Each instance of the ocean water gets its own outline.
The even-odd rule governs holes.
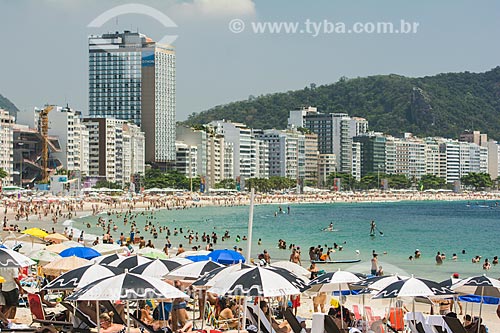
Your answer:
[[[362,259],[358,264],[334,264],[320,265],[327,271],[343,269],[369,274],[371,254],[374,249],[379,255],[379,264],[383,266],[385,274],[396,273],[402,275],[412,275],[438,280],[447,279],[452,273],[459,273],[462,277],[486,273],[491,276],[498,278],[500,274],[500,265],[495,266],[487,273],[482,268],[483,260],[500,254],[500,207],[493,202],[461,202],[418,201],[412,202],[302,204],[281,204],[283,213],[279,213],[279,205],[256,205],[254,211],[252,254],[253,259],[266,248],[273,260],[288,260],[291,251],[278,249],[278,240],[283,239],[289,244],[300,246],[302,253],[302,265],[307,267],[309,263],[308,250],[311,245],[333,246],[334,242],[343,246],[343,250],[331,254],[332,259]],[[175,229],[183,228],[184,233],[170,237],[173,247],[182,244],[188,250],[191,246],[185,237],[189,228],[200,234],[200,244],[202,232],[216,232],[219,238],[215,248],[231,248],[235,245],[243,248],[246,254],[247,241],[235,242],[236,235],[248,236],[248,224],[249,206],[231,207],[207,207],[183,210],[157,211],[153,223]],[[95,235],[102,235],[102,229],[96,227],[97,216],[77,219],[72,223],[74,227]],[[105,219],[113,219],[119,228],[113,235],[116,241],[120,232],[129,233],[130,225],[123,226],[123,217],[119,219],[114,216],[104,216]],[[139,215],[134,220],[145,239],[152,239],[151,235],[142,230],[146,222],[146,216]],[[442,265],[435,265],[436,251],[444,252],[447,258]],[[154,242],[157,247],[162,248],[165,242],[166,233],[161,233]],[[407,259],[418,248],[422,253],[422,258],[412,261]],[[378,230],[374,237],[369,234],[371,220],[375,220]],[[482,256],[481,264],[474,264],[470,261],[475,254]],[[229,230],[231,238],[222,243],[221,239],[225,230]],[[334,222],[335,232],[321,231]],[[450,260],[454,252],[459,256],[457,261]],[[86,228],[87,221],[91,223],[91,228]],[[262,238],[262,244],[258,245],[258,238]],[[291,214],[286,213],[289,205]]]

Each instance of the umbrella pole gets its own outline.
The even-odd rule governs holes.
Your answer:
[[[97,331],[100,332],[100,314],[99,301],[96,301],[96,312],[97,320],[96,318],[97,324]],[[76,312],[76,307],[75,310]]]
[[[362,320],[366,323],[364,324],[363,325],[363,331],[366,332],[367,330],[367,326],[368,326],[366,322],[365,305],[365,295],[363,292],[362,299],[363,307],[362,311],[363,315]]]
[[[341,284],[339,284],[339,304],[341,316],[341,329],[345,328],[344,327],[343,314],[342,301]]]
[[[204,326],[204,315],[207,309],[206,292],[205,290],[200,289],[200,291],[202,294],[202,299],[204,307],[203,306],[204,310],[202,314],[200,311],[201,322],[201,330],[203,330]],[[210,307],[210,304],[209,305]]]
[[[261,309],[260,304],[260,296],[258,296],[258,307],[257,311],[258,315],[258,331],[256,332],[261,332],[261,328],[260,327],[261,323],[260,316],[261,311],[259,310]]]
[[[481,298],[479,311],[479,315],[478,324],[477,333],[480,333],[481,321],[482,309],[483,299],[484,291],[484,287],[481,287]]]
[[[127,332],[130,333],[130,315],[129,302],[130,301],[126,300],[127,317]]]

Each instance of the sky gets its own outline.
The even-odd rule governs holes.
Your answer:
[[[500,2],[495,0],[474,1],[456,0],[377,0],[164,0],[142,1],[90,0],[0,0],[0,93],[15,103],[22,112],[46,104],[68,105],[86,114],[88,106],[88,36],[123,30],[140,31],[155,40],[169,40],[176,49],[177,101],[177,120],[185,120],[190,113],[204,111],[214,106],[265,94],[300,89],[313,83],[318,85],[334,83],[341,77],[361,77],[378,74],[396,74],[417,77],[447,72],[483,72],[500,65]],[[402,20],[417,27],[409,33],[368,32],[371,27],[391,22],[395,30],[400,30]],[[271,32],[267,24],[273,24],[283,30]],[[284,31],[285,23],[290,30]],[[358,29],[353,33],[355,23]]]

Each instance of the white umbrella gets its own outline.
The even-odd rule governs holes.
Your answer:
[[[188,298],[190,297],[171,285],[159,279],[126,272],[122,274],[101,279],[82,288],[66,298],[73,301],[82,300],[92,301],[117,300],[121,300],[126,302],[127,310],[129,314],[129,300],[137,300],[175,298]],[[129,317],[127,315],[127,328],[130,328]]]
[[[199,278],[209,272],[217,268],[222,267],[222,265],[211,261],[201,261],[197,262],[193,262],[180,267],[173,270],[165,276],[166,279],[175,280],[180,280],[189,279],[194,280]]]
[[[197,251],[193,251],[189,250],[191,251],[186,251],[176,256],[177,257],[184,258],[188,256],[209,255],[207,254],[210,254],[210,251],[202,250]]]
[[[10,249],[17,248],[16,252],[27,255],[28,254],[34,251],[41,250],[45,248],[45,244],[33,242],[26,241],[12,240],[7,240],[2,244],[5,246]]]
[[[220,295],[255,296],[266,297],[274,297],[288,295],[297,295],[301,293],[301,289],[292,283],[277,270],[270,269],[257,266],[252,268],[243,269],[230,273],[225,277],[215,282],[214,286],[207,291],[213,293]]]
[[[50,251],[45,250],[41,249],[43,250],[33,251],[27,256],[36,261],[41,265],[43,265],[53,261],[61,258],[62,257],[58,254]]]
[[[45,290],[67,290],[78,289],[83,287],[103,278],[114,276],[124,272],[121,269],[109,266],[104,266],[97,264],[93,264],[74,269],[59,276],[44,287]]]
[[[213,270],[207,273],[203,276],[198,279],[194,282],[193,282],[192,286],[200,288],[208,288],[213,286],[218,281],[226,277],[229,274],[241,270],[241,269],[252,268],[252,266],[247,265],[239,263],[234,265],[220,267]]]
[[[24,267],[36,264],[33,260],[24,255],[10,249],[4,248],[0,248],[0,267]]]
[[[84,245],[78,242],[71,240],[67,241],[65,241],[60,244],[63,244],[69,248],[74,247],[83,247]]]
[[[108,264],[111,266],[113,266],[125,269],[132,269],[142,264],[147,263],[152,261],[151,259],[141,256],[133,255],[135,256],[122,257]]]
[[[168,273],[176,268],[181,266],[181,264],[177,262],[165,259],[164,260],[160,259],[156,259],[156,260],[145,263],[138,266],[130,270],[131,273],[140,274],[148,276],[157,278],[161,278],[168,274]]]
[[[295,263],[288,261],[280,261],[276,262],[272,262],[271,267],[280,267],[288,270],[298,276],[303,276],[308,278],[311,274],[308,270],[301,266]]]
[[[349,289],[349,284],[361,281],[359,277],[353,273],[345,271],[341,271],[340,268],[338,271],[327,273],[320,276],[310,281],[308,291],[325,292],[330,292],[338,290],[339,293],[341,320],[342,329],[344,324],[343,318],[342,303],[341,291]]]
[[[102,255],[104,255],[116,253],[121,253],[125,252],[126,248],[119,245],[115,243],[113,244],[107,244],[101,243],[91,247]]]
[[[480,308],[479,313],[479,319],[482,315],[483,296],[500,297],[500,280],[490,278],[485,275],[481,276],[477,276],[464,279],[451,286],[451,289],[457,292],[468,294],[472,294],[481,296]],[[482,323],[478,322],[478,333],[479,333],[481,325]]]

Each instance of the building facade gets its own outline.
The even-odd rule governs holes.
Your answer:
[[[176,66],[175,50],[170,46],[159,44],[141,33],[126,31],[95,36],[90,36],[88,40],[89,52],[89,111],[90,117],[99,118],[107,117],[129,121],[139,126],[146,136],[146,161],[165,167],[167,163],[175,161],[175,152]]]

